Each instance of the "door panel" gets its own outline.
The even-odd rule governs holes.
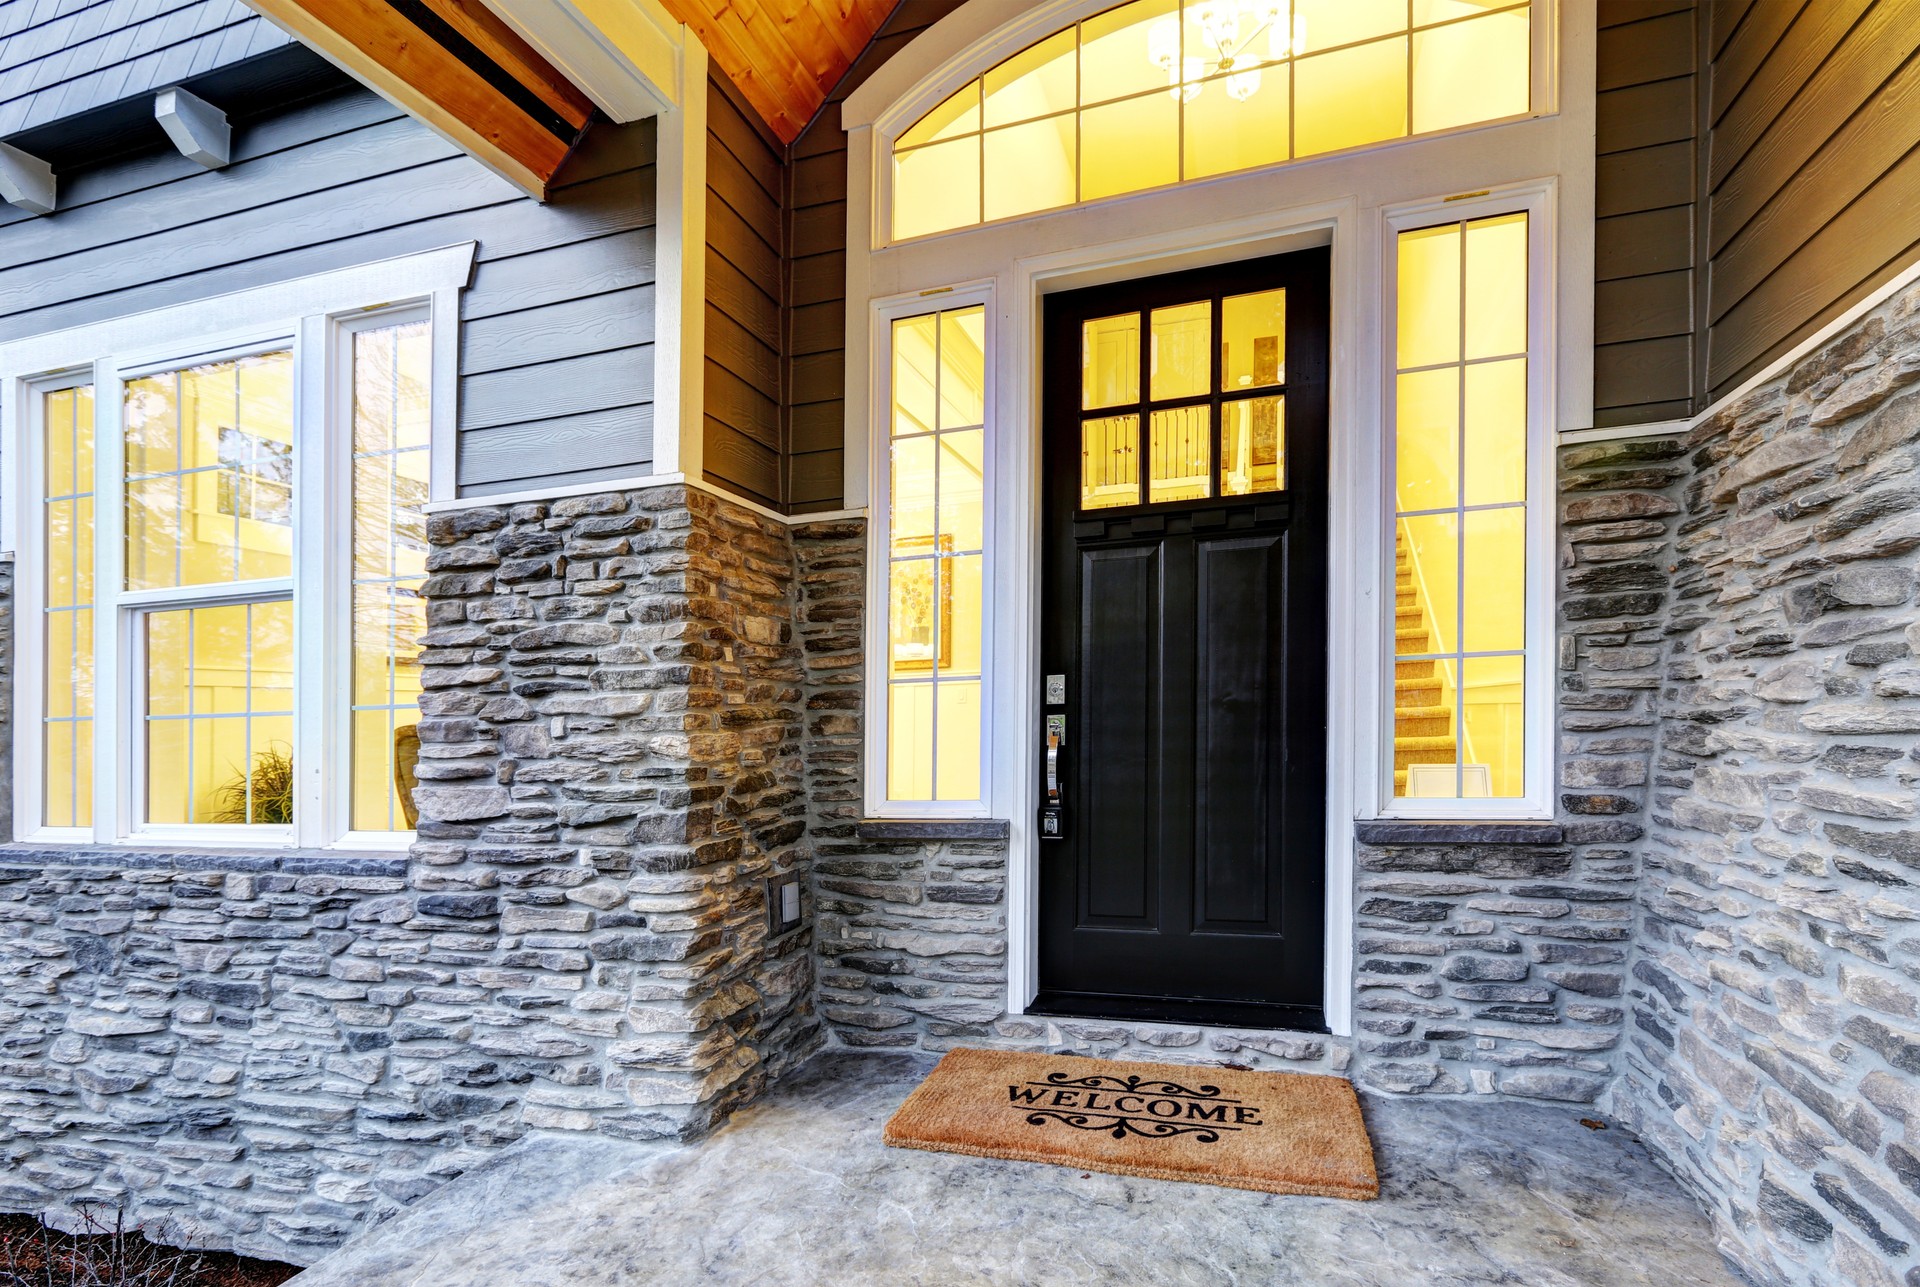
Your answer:
[[[1284,592],[1284,533],[1208,541],[1198,546],[1197,629],[1198,688],[1194,710],[1200,728],[1195,847],[1198,872],[1196,928],[1278,931],[1278,889],[1271,878],[1276,837],[1265,825],[1278,803],[1277,757],[1246,754],[1246,748],[1270,746],[1284,721],[1277,650],[1268,643],[1283,636],[1279,628]]]
[[[1079,737],[1069,741],[1069,763],[1077,767],[1073,793],[1086,802],[1087,843],[1080,847],[1084,922],[1154,928],[1157,908],[1157,846],[1140,843],[1157,826],[1153,798],[1143,787],[1158,769],[1155,741],[1159,723],[1153,697],[1160,668],[1157,622],[1161,602],[1160,551],[1156,546],[1087,551],[1082,572],[1082,615],[1089,625],[1082,642],[1080,719],[1074,721],[1090,748],[1099,747],[1100,763],[1075,751]]]
[[[1327,253],[1324,249],[1052,296],[1045,305],[1043,670],[1066,676],[1065,735],[1061,750],[1062,839],[1040,843],[1041,989],[1035,1008],[1056,1013],[1322,1028],[1325,747]]]

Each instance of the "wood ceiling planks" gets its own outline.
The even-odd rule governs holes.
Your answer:
[[[793,142],[895,6],[892,0],[662,0],[668,10],[694,31],[719,66],[782,142]]]

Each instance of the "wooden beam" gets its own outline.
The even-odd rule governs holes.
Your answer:
[[[544,199],[548,184],[587,126],[592,105],[503,23],[478,5],[452,0],[246,0],[254,8],[532,196]]]
[[[594,104],[494,13],[476,0],[423,0],[426,5],[480,51],[530,89],[558,114],[577,128],[584,127],[590,119]]]

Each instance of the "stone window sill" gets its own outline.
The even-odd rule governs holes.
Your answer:
[[[1355,823],[1355,838],[1362,844],[1374,845],[1471,844],[1490,845],[1561,844],[1564,833],[1561,824],[1552,822],[1366,820]]]
[[[983,819],[865,819],[856,824],[856,835],[863,840],[1006,840],[1009,835],[1009,823],[1005,820]]]
[[[405,877],[409,858],[405,852],[292,849],[200,849],[97,845],[59,846],[16,842],[0,844],[0,867],[73,867],[309,875]]]

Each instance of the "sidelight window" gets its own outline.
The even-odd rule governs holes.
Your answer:
[[[935,107],[894,141],[892,236],[899,240],[1222,174],[1528,114],[1532,107],[1533,6],[1508,0],[1137,0],[1095,15],[1012,56]]]
[[[885,801],[890,804],[964,805],[982,799],[984,621],[986,617],[985,526],[986,455],[985,309],[969,307],[897,319],[892,324],[890,475],[885,533]]]
[[[32,477],[42,555],[25,581],[37,621],[25,649],[36,684],[24,704],[37,746],[24,758],[21,833],[79,841],[215,835],[248,842],[324,844],[409,830],[417,735],[432,351],[425,308],[293,324],[210,357],[127,361],[103,356],[82,374],[31,385]]]
[[[1391,712],[1394,798],[1410,800],[1519,800],[1536,792],[1532,721],[1538,705],[1528,675],[1539,596],[1531,540],[1532,397],[1530,213],[1518,212],[1400,229],[1395,238],[1396,317],[1391,336],[1394,482]]]

